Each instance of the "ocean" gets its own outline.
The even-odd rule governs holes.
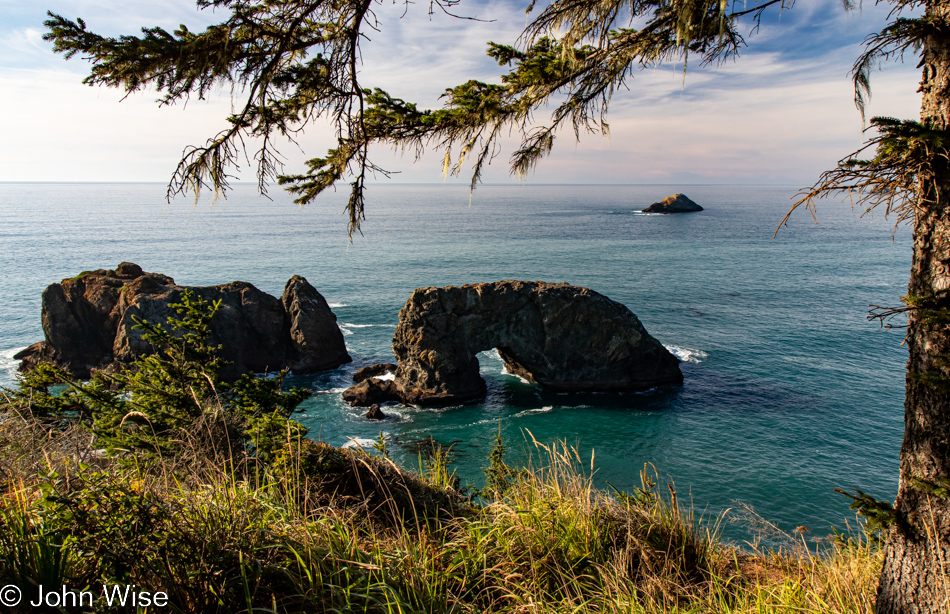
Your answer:
[[[833,489],[859,489],[886,500],[896,495],[902,424],[906,356],[901,329],[886,330],[866,319],[870,305],[897,305],[906,288],[911,258],[911,234],[878,214],[862,217],[846,203],[821,202],[816,222],[803,210],[772,238],[797,189],[778,186],[697,186],[485,185],[471,196],[464,185],[370,185],[363,234],[346,240],[345,188],[301,209],[276,187],[267,200],[251,185],[237,185],[226,199],[165,202],[163,184],[50,184],[0,183],[0,386],[15,382],[14,352],[42,338],[39,299],[44,286],[81,272],[129,261],[192,286],[243,280],[279,297],[288,278],[302,274],[327,298],[340,323],[353,363],[337,370],[289,379],[316,392],[295,417],[310,428],[310,436],[337,445],[367,442],[383,432],[394,459],[416,467],[419,444],[430,437],[451,450],[461,482],[479,485],[496,433],[504,438],[513,465],[526,460],[538,442],[567,441],[587,466],[593,453],[594,481],[605,488],[633,489],[645,465],[676,485],[679,499],[711,522],[741,502],[786,533],[805,525],[813,539],[855,522],[847,500]],[[391,341],[400,308],[415,288],[508,279],[539,280],[586,286],[630,307],[651,334],[683,360],[684,384],[635,394],[555,394],[506,374],[496,351],[479,355],[489,394],[481,402],[440,409],[384,408],[393,418],[373,423],[339,399],[357,367],[392,361]],[[640,208],[680,191],[704,207],[704,212],[668,216],[639,214]],[[754,531],[732,511],[722,525],[725,536],[737,543],[753,539]]]

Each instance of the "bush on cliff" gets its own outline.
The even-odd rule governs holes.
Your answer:
[[[112,451],[133,451],[161,456],[175,456],[184,440],[207,432],[211,423],[227,426],[218,439],[244,443],[266,462],[286,441],[304,437],[307,429],[288,417],[311,393],[302,389],[282,390],[286,370],[269,377],[245,375],[229,386],[217,376],[225,363],[218,356],[219,347],[208,344],[211,321],[220,306],[220,302],[211,303],[185,290],[179,303],[169,304],[179,317],[168,318],[167,327],[133,317],[142,338],[156,350],[115,373],[96,372],[88,382],[79,381],[61,368],[43,363],[21,378],[15,390],[4,390],[11,411],[28,411],[54,428],[76,420],[88,426],[102,447]],[[212,420],[220,413],[224,420]]]

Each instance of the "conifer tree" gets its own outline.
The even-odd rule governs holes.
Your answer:
[[[260,139],[254,156],[260,190],[276,179],[305,204],[339,181],[350,181],[350,234],[358,230],[363,216],[366,173],[385,172],[369,159],[372,144],[443,152],[445,173],[460,173],[470,162],[473,188],[498,147],[501,135],[517,134],[521,142],[509,159],[513,174],[527,174],[552,147],[558,131],[607,132],[606,113],[615,90],[629,84],[638,70],[671,62],[684,66],[717,64],[739,55],[765,12],[792,9],[792,0],[764,0],[756,4],[726,0],[550,0],[548,4],[526,7],[534,16],[516,45],[489,43],[488,52],[504,70],[500,85],[470,80],[447,90],[441,109],[424,109],[361,81],[358,68],[361,33],[378,25],[373,18],[374,0],[196,0],[199,7],[223,12],[227,19],[200,32],[146,28],[141,36],[103,37],[90,32],[83,21],[50,14],[46,37],[66,58],[79,54],[93,62],[87,83],[134,91],[157,88],[162,105],[204,95],[221,84],[244,96],[225,131],[186,151],[169,185],[169,195],[205,188],[225,190],[247,136]],[[844,193],[869,209],[881,205],[914,229],[914,256],[907,302],[909,356],[900,483],[879,591],[877,614],[946,612],[950,564],[950,260],[950,160],[947,150],[950,104],[950,0],[886,0],[894,8],[884,29],[870,36],[853,72],[857,105],[862,112],[870,90],[869,73],[880,61],[918,55],[922,68],[920,121],[872,118],[877,135],[803,194],[798,204],[811,208],[816,198]],[[336,127],[337,143],[322,157],[309,160],[304,174],[283,175],[273,138],[292,137],[322,117]],[[450,10],[459,0],[431,0],[430,9]],[[545,106],[553,109],[543,123],[535,120]]]

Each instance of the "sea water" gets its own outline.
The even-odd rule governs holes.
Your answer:
[[[335,370],[290,380],[315,392],[295,417],[310,428],[310,436],[337,445],[369,442],[382,432],[395,459],[415,467],[419,444],[430,437],[451,449],[461,481],[479,485],[495,435],[501,433],[514,465],[525,460],[537,442],[565,441],[576,448],[585,467],[593,457],[597,485],[628,490],[639,485],[639,473],[649,462],[696,511],[711,519],[742,502],[785,532],[805,525],[815,537],[855,519],[837,489],[861,489],[886,500],[896,493],[903,410],[904,332],[867,321],[869,305],[897,305],[905,292],[911,254],[909,230],[897,231],[880,215],[862,217],[845,203],[821,203],[817,223],[803,210],[772,238],[796,191],[795,187],[705,186],[481,186],[472,197],[463,185],[371,185],[362,232],[347,241],[344,189],[301,209],[277,189],[264,199],[250,185],[237,185],[226,199],[165,202],[162,184],[0,184],[0,385],[14,383],[16,350],[41,339],[40,298],[44,286],[82,272],[130,261],[187,285],[209,285],[243,279],[278,297],[290,276],[302,274],[327,298],[337,317],[354,363]],[[510,279],[541,280],[586,286],[630,307],[650,332],[681,359],[685,384],[633,394],[556,394],[506,374],[496,351],[482,352],[479,361],[489,389],[484,401],[441,409],[383,408],[392,418],[374,423],[339,399],[357,367],[392,361],[391,342],[400,309],[415,288]],[[701,213],[647,216],[638,210],[681,190],[705,208]],[[727,521],[725,535],[741,541],[752,533]]]

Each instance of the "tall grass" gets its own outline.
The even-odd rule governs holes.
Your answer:
[[[494,487],[474,499],[459,493],[447,452],[437,449],[411,474],[384,457],[291,438],[272,463],[264,465],[226,445],[209,446],[205,437],[188,454],[175,459],[103,457],[88,434],[52,434],[8,415],[0,427],[0,467],[4,477],[0,509],[0,585],[15,584],[28,596],[37,585],[96,590],[103,584],[134,584],[143,589],[167,592],[171,612],[564,613],[674,613],[701,612],[770,613],[871,613],[881,555],[867,539],[833,548],[819,556],[803,549],[781,553],[747,552],[721,542],[717,518],[708,523],[681,506],[671,485],[659,487],[655,472],[644,470],[638,490],[607,493],[594,487],[592,466],[570,446],[534,444],[535,454],[526,468],[497,470]],[[228,433],[228,429],[205,425],[208,433]]]

